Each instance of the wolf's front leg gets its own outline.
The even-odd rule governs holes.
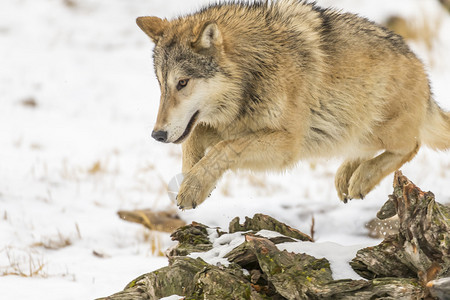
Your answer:
[[[210,147],[219,142],[219,137],[216,131],[210,127],[202,124],[198,124],[193,131],[186,141],[182,145],[182,172],[186,175],[191,169],[205,154],[206,149]]]
[[[194,208],[205,200],[212,190],[224,172],[230,169],[237,169],[242,168],[256,170],[282,169],[296,162],[300,147],[291,134],[284,132],[272,132],[260,131],[241,138],[219,142],[197,163],[186,173],[177,197],[177,203],[180,208],[185,209]]]

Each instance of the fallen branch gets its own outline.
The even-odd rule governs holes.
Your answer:
[[[151,230],[161,231],[166,232],[172,232],[178,228],[185,225],[187,223],[180,219],[176,213],[168,211],[160,211],[156,212],[149,209],[144,210],[124,211],[118,212],[119,217],[124,220],[141,224]]]

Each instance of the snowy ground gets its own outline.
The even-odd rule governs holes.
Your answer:
[[[166,265],[168,260],[156,254],[158,249],[164,251],[172,242],[167,234],[146,231],[142,226],[121,221],[116,214],[117,210],[143,208],[161,209],[176,208],[166,195],[166,184],[181,170],[180,146],[157,143],[150,138],[159,98],[159,89],[153,73],[150,42],[135,24],[135,17],[149,14],[170,17],[195,10],[208,1],[142,0],[127,1],[123,0],[9,0],[0,2],[0,294],[2,299],[88,299],[108,295],[121,289],[134,277]],[[311,217],[315,218],[315,237],[318,242],[348,245],[378,243],[368,238],[364,224],[373,217],[391,191],[392,175],[363,201],[353,201],[345,205],[339,202],[334,190],[333,177],[339,162],[333,160],[314,163],[304,162],[284,174],[226,174],[209,200],[193,211],[180,212],[181,217],[188,222],[194,220],[208,225],[225,227],[233,217],[265,213],[307,233],[310,229]],[[411,45],[427,64],[436,100],[444,107],[450,110],[450,19],[434,0],[371,1],[351,0],[324,1],[317,2],[356,12],[380,22],[392,14],[418,19],[440,20],[437,39],[430,50],[419,42]],[[404,174],[425,190],[432,190],[440,202],[450,202],[450,153],[433,153],[423,148],[419,155],[403,169]]]

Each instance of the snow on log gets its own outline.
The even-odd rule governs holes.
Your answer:
[[[366,279],[345,279],[335,280],[329,260],[323,257],[316,257],[299,251],[289,252],[282,249],[311,249],[312,244],[323,248],[324,244],[312,243],[309,236],[266,215],[258,214],[248,219],[241,225],[237,217],[230,222],[229,233],[197,223],[178,228],[171,237],[179,243],[167,252],[169,266],[141,276],[134,280],[122,291],[103,299],[115,300],[154,299],[183,296],[187,299],[387,299],[449,299],[450,283],[450,233],[449,208],[436,202],[431,192],[424,193],[398,171],[394,180],[394,192],[378,214],[379,218],[383,219],[398,215],[399,223],[398,233],[388,236],[378,246],[360,249],[350,263],[354,271]],[[307,247],[295,247],[301,243],[309,243]]]

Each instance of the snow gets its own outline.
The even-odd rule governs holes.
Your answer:
[[[231,263],[224,256],[232,250],[243,243],[245,241],[245,237],[243,232],[238,232],[230,234],[224,234],[219,237],[218,236],[217,230],[208,229],[209,236],[208,237],[212,244],[213,248],[206,252],[198,252],[190,253],[188,256],[192,258],[201,258],[206,262],[212,265],[220,265],[227,266]]]
[[[281,233],[273,231],[267,230],[261,230],[256,233],[256,235],[258,235],[269,239],[273,238],[280,237],[284,236]]]
[[[159,299],[162,300],[175,300],[184,299],[184,297],[176,295],[173,295]]]
[[[306,253],[317,258],[325,258],[330,262],[330,266],[332,273],[333,280],[348,279],[352,279],[357,280],[364,279],[360,276],[350,267],[349,262],[355,257],[358,250],[363,248],[376,245],[376,243],[345,246],[332,242],[318,242],[314,243],[310,242],[291,242],[287,243],[278,244],[277,246],[279,250],[284,250],[295,253]]]
[[[349,245],[343,245],[333,242],[325,241],[327,242],[313,242],[301,241],[280,243],[276,245],[278,249],[282,251],[284,250],[295,253],[306,253],[317,258],[325,258],[330,262],[330,266],[332,273],[333,280],[348,279],[352,279],[357,280],[364,279],[360,276],[350,267],[349,262],[356,256],[356,252],[360,249],[373,246],[379,243],[376,239],[363,244]],[[257,231],[257,235],[267,238],[275,238],[283,235],[277,232],[266,230]]]
[[[356,252],[360,249],[378,244],[378,240],[373,240],[364,244],[344,246],[333,242],[311,242],[299,241],[281,243],[276,245],[279,250],[284,250],[295,253],[306,253],[317,258],[326,258],[330,263],[330,267],[332,271],[332,276],[334,280],[347,279],[353,279],[357,280],[364,279],[360,276],[350,267],[349,262],[356,256]],[[235,248],[240,245],[245,241],[245,232],[237,232],[229,234],[224,234],[219,237],[216,229],[208,228],[208,237],[214,247],[210,250],[205,252],[195,252],[188,255],[189,257],[202,259],[209,264],[219,266],[227,266],[231,263],[224,257]],[[268,230],[260,230],[255,234],[269,239],[282,236],[280,233]]]
[[[157,143],[150,138],[158,108],[159,90],[151,62],[151,42],[136,26],[135,17],[150,14],[168,18],[196,10],[209,1],[141,0],[128,1],[64,0],[0,0],[0,276],[0,293],[4,299],[80,299],[101,297],[117,292],[135,277],[167,265],[167,259],[157,254],[174,244],[168,234],[147,231],[140,225],[122,221],[117,216],[116,211],[149,208],[156,210],[177,208],[166,192],[167,185],[181,170],[181,151],[179,146]],[[387,177],[365,200],[341,204],[334,189],[333,176],[339,164],[338,159],[311,163],[303,162],[282,174],[227,173],[207,201],[194,210],[180,212],[180,217],[188,222],[195,220],[209,226],[226,228],[232,218],[264,213],[309,234],[313,215],[315,220],[315,238],[321,247],[339,249],[333,242],[344,246],[374,244],[379,242],[368,237],[364,226],[375,214],[392,190],[392,176]],[[410,44],[427,65],[435,97],[442,107],[450,110],[450,55],[450,17],[444,14],[434,0],[371,1],[367,0],[322,0],[319,4],[332,5],[381,21],[395,13],[403,16],[441,20],[438,37],[430,51],[418,41]],[[421,148],[419,156],[402,168],[405,175],[425,190],[432,190],[440,203],[449,203],[450,155]],[[214,241],[222,244],[223,251],[228,251],[235,239],[220,237]],[[35,107],[23,104],[25,100],[37,102]]]

